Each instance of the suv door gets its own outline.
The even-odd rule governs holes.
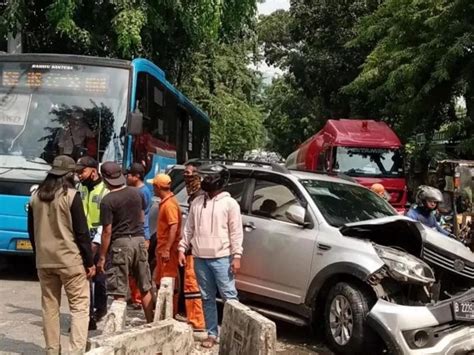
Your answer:
[[[265,173],[250,181],[249,198],[243,211],[244,235],[242,263],[237,279],[237,289],[295,304],[303,303],[309,283],[309,279],[314,248],[316,244],[317,228],[313,216],[310,216],[305,199],[292,181],[279,175]],[[306,207],[308,226],[303,227],[292,222],[286,217],[285,213],[291,205],[298,205]]]

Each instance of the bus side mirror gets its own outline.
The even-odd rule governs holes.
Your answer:
[[[128,134],[134,135],[138,135],[142,133],[143,129],[143,114],[140,112],[131,112],[128,114],[127,125]]]

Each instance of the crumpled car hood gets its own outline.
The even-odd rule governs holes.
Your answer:
[[[393,245],[402,247],[413,255],[421,256],[423,244],[430,244],[438,248],[444,249],[464,259],[474,262],[474,254],[470,249],[460,242],[452,238],[443,235],[435,230],[425,226],[419,222],[414,221],[404,216],[398,215],[347,224],[340,228],[342,235],[370,240],[376,243],[389,246]]]

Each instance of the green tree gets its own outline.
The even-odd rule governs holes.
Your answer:
[[[284,155],[295,149],[297,145],[313,134],[330,118],[341,118],[367,116],[372,111],[358,95],[350,95],[340,90],[360,74],[360,67],[370,50],[370,46],[349,47],[345,44],[356,36],[356,27],[362,17],[373,12],[379,6],[380,0],[349,1],[343,0],[326,1],[322,0],[310,0],[298,1],[291,1],[290,11],[278,11],[268,16],[260,18],[258,29],[259,38],[267,63],[276,65],[289,73],[274,83],[276,87],[267,91],[269,96],[267,108],[270,113],[264,124],[272,135],[271,142],[278,145],[278,151]],[[275,126],[275,120],[280,121]]]
[[[26,52],[48,52],[105,56],[129,59],[138,56],[143,56],[152,60],[168,72],[173,79],[181,76],[181,65],[190,56],[194,49],[199,47],[206,41],[214,42],[220,40],[230,41],[249,32],[254,22],[256,7],[256,0],[186,0],[180,1],[158,0],[107,0],[101,1],[61,0],[36,0],[32,2],[24,0],[10,0],[7,4],[0,19],[0,36],[10,31],[14,32],[21,31]]]
[[[264,125],[268,133],[268,149],[279,152],[283,157],[287,157],[293,150],[307,138],[322,127],[323,122],[316,117],[316,113],[319,112],[318,104],[312,100],[307,99],[302,89],[298,89],[294,79],[291,74],[287,74],[282,77],[274,80],[272,84],[265,90],[265,108],[266,116],[264,120]]]
[[[417,0],[386,0],[377,11],[363,20],[357,32],[357,38],[350,43],[350,48],[372,46],[372,50],[365,60],[362,71],[354,81],[342,91],[348,95],[366,97],[369,104],[393,119],[401,134],[406,137],[418,132],[431,133],[448,122],[453,122],[458,128],[457,133],[464,133],[465,143],[469,143],[474,147],[471,136],[474,128],[474,3],[469,0]],[[458,97],[464,97],[466,104],[466,118],[456,115],[456,102]]]
[[[0,18],[0,37],[10,31],[21,31],[26,52],[47,52],[89,55],[129,59],[140,56],[150,59],[164,70],[168,78],[187,93],[200,106],[210,114],[212,127],[212,148],[216,153],[242,157],[244,151],[259,146],[262,135],[262,114],[259,103],[260,80],[258,74],[248,67],[252,59],[256,4],[256,0],[115,0],[93,1],[69,0],[10,0]]]
[[[245,42],[230,44],[218,44],[214,46],[206,46],[192,56],[190,66],[195,72],[187,76],[183,84],[183,90],[190,97],[196,101],[201,103],[205,111],[209,113],[211,120],[211,146],[215,155],[224,155],[229,158],[241,158],[245,151],[260,147],[264,136],[262,122],[263,118],[260,93],[261,79],[259,74],[248,66],[252,63],[251,49],[252,46]]]

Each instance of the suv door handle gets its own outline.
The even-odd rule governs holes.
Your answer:
[[[256,229],[256,227],[254,223],[252,222],[248,222],[243,225],[244,229],[248,232],[250,232]]]

